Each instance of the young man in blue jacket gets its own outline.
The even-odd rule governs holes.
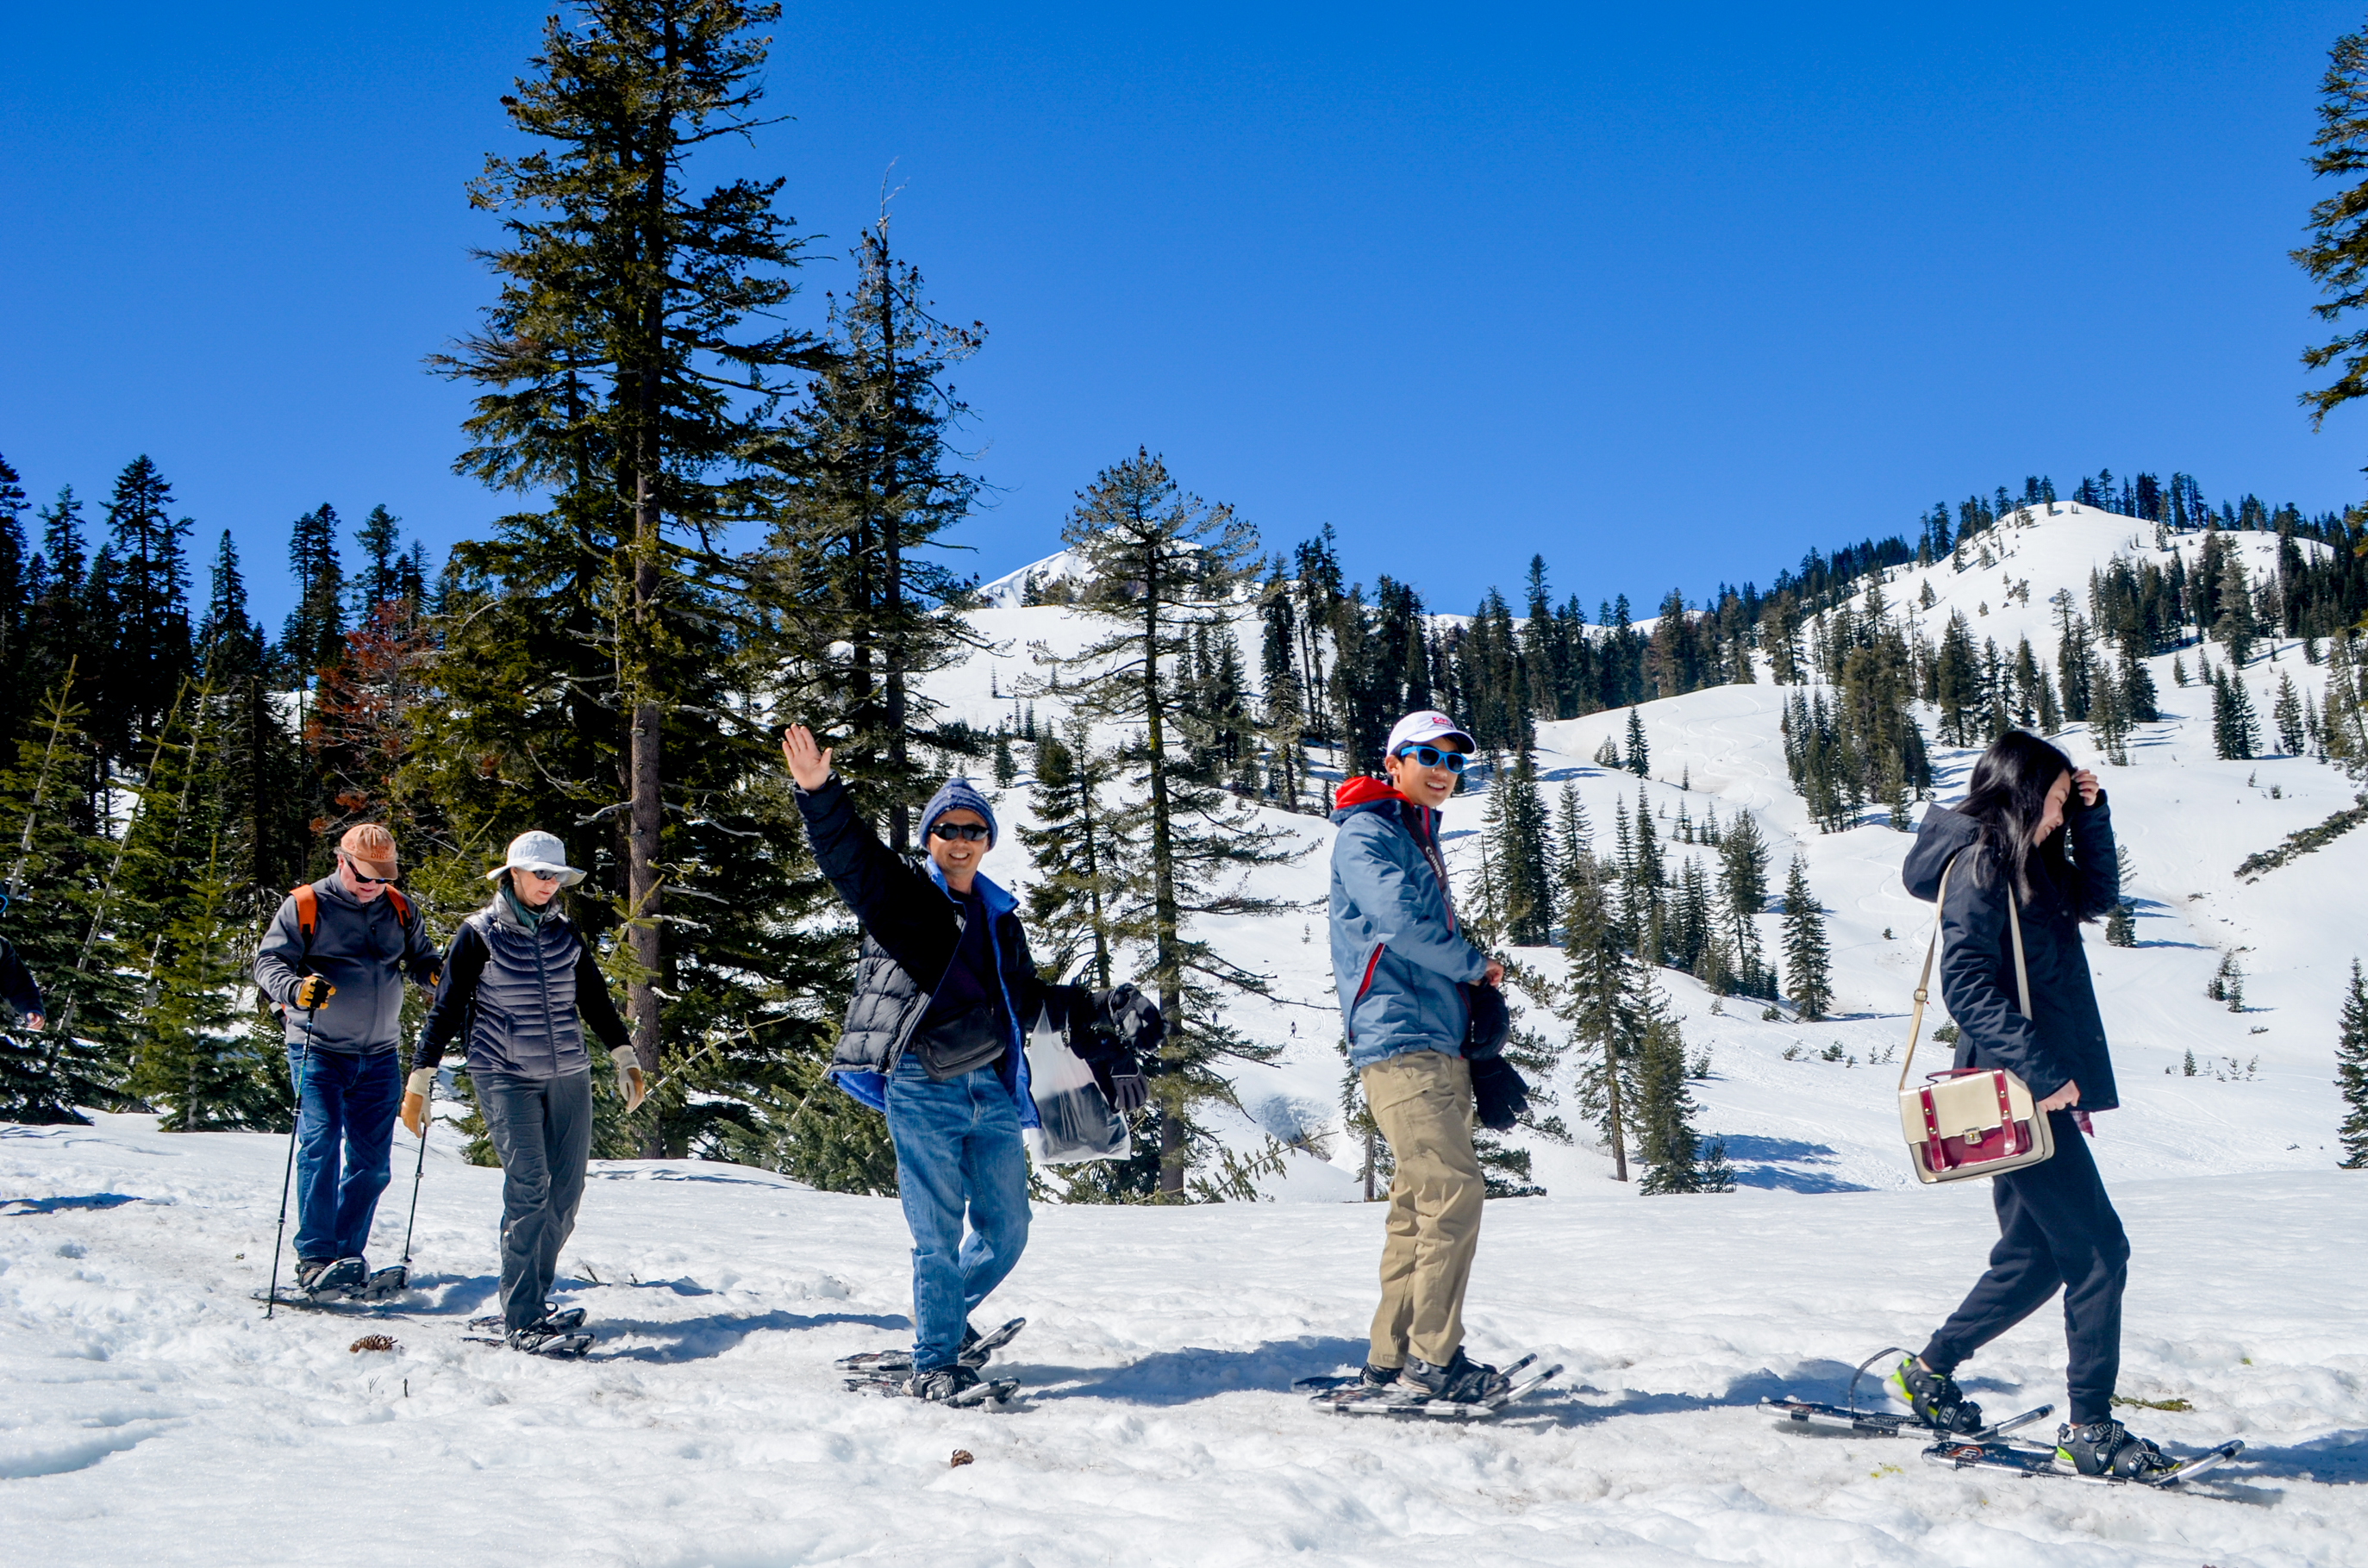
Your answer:
[[[1456,789],[1474,739],[1440,712],[1408,713],[1391,732],[1383,759],[1387,779],[1357,778],[1338,792],[1329,896],[1329,932],[1351,1063],[1359,1071],[1365,1101],[1395,1160],[1381,1269],[1382,1300],[1372,1324],[1365,1382],[1466,1403],[1493,1399],[1508,1386],[1496,1368],[1471,1361],[1463,1349],[1462,1306],[1476,1246],[1486,1187],[1470,1133],[1476,1091],[1484,1122],[1508,1128],[1524,1102],[1519,1077],[1488,1043],[1468,1054],[1473,987],[1500,985],[1503,967],[1469,943],[1457,921],[1438,835],[1440,809]]]
[[[917,867],[891,852],[864,821],[810,731],[801,724],[786,731],[783,748],[815,859],[865,932],[854,993],[829,1073],[852,1097],[885,1113],[896,1159],[900,1199],[913,1238],[915,1343],[906,1392],[930,1401],[952,1398],[979,1382],[967,1317],[1009,1273],[1026,1245],[1030,1219],[1023,1128],[1038,1125],[1023,1051],[1024,1033],[1042,1009],[1051,1008],[1114,1108],[1132,1112],[1148,1097],[1138,1054],[1154,1052],[1165,1029],[1156,1007],[1125,985],[1108,993],[1045,983],[1035,970],[1011,895],[978,869],[997,836],[990,802],[964,778],[950,779],[923,810],[919,824],[928,858]]]

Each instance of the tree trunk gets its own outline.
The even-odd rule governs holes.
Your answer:
[[[1144,707],[1152,812],[1152,853],[1155,885],[1155,940],[1161,1007],[1172,1036],[1182,1025],[1182,977],[1178,938],[1178,921],[1164,738],[1164,717],[1159,672],[1159,605],[1164,585],[1159,578],[1157,544],[1146,549],[1144,565]],[[1180,1115],[1182,1086],[1180,1082],[1161,1096],[1160,1138],[1160,1188],[1163,1194],[1180,1194],[1184,1188],[1186,1130]]]
[[[881,416],[882,424],[879,483],[882,508],[883,624],[887,627],[884,676],[889,775],[898,785],[890,805],[888,840],[891,850],[902,857],[910,846],[912,807],[904,788],[908,755],[906,730],[907,699],[905,641],[902,629],[901,519],[897,506],[902,468],[896,446],[899,399],[894,363],[894,278],[884,233],[867,242],[876,244],[881,278],[880,303],[882,364]]]
[[[1607,1028],[1604,1040],[1609,1130],[1615,1166],[1615,1180],[1624,1183],[1629,1179],[1625,1150],[1624,1126],[1621,1101],[1619,1079],[1619,1054],[1616,1035],[1612,1028]]]
[[[663,809],[662,712],[654,662],[661,591],[662,505],[656,480],[662,470],[660,388],[665,357],[665,301],[663,282],[648,288],[643,299],[638,365],[632,366],[634,407],[632,573],[629,634],[620,662],[630,714],[627,839],[627,931],[637,971],[628,986],[627,1018],[636,1056],[647,1075],[655,1078],[661,1057],[660,1015],[663,953],[658,870]],[[650,112],[643,176],[642,256],[646,277],[667,277],[666,191],[672,129],[670,102],[663,92]],[[643,1158],[667,1156],[661,1118],[652,1115],[643,1142]],[[667,17],[664,52],[665,79],[671,84],[677,55],[676,23]]]

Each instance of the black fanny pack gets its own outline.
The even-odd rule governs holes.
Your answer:
[[[917,1030],[910,1047],[918,1051],[925,1069],[933,1081],[947,1081],[997,1061],[1008,1044],[1008,1036],[994,1006],[984,1005]]]

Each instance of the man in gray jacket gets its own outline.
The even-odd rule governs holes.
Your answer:
[[[367,1289],[371,1280],[364,1256],[377,1201],[389,1181],[392,1132],[402,1087],[398,1042],[404,982],[433,985],[440,964],[418,911],[392,886],[399,871],[394,837],[382,824],[361,824],[343,835],[332,875],[291,891],[276,915],[254,960],[253,973],[262,994],[281,1009],[290,1077],[297,1086],[298,1287],[319,1297]],[[395,1270],[379,1287],[400,1288]]]

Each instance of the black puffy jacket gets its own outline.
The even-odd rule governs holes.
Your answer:
[[[1941,917],[1941,981],[1942,1000],[1960,1031],[1954,1063],[1959,1069],[2004,1067],[2017,1074],[2041,1100],[2073,1080],[2080,1086],[2078,1108],[2096,1112],[2118,1106],[2117,1088],[2080,931],[2080,922],[2107,914],[2118,900],[2118,858],[2106,799],[2101,790],[2094,807],[2083,807],[2076,791],[2066,802],[2066,825],[2072,869],[2068,885],[2055,886],[2034,868],[2036,900],[2019,905],[2032,1015],[2020,1013],[2006,900],[2013,894],[1983,824],[1937,804],[1928,811],[1902,871],[1909,893],[1926,903],[1935,900],[1942,869],[1955,860]]]
[[[892,1074],[956,953],[964,928],[963,904],[939,883],[928,862],[908,862],[888,849],[856,812],[841,780],[834,774],[815,791],[796,791],[817,864],[862,926],[864,936],[855,986],[830,1071],[856,1098],[884,1108],[881,1085],[868,1077]],[[1017,1095],[1020,1036],[1047,1006],[1108,1092],[1110,1074],[1138,1072],[1133,1054],[1113,1033],[1109,1016],[1115,993],[1098,994],[1085,987],[1045,983],[1038,975],[1011,896],[982,875],[977,883],[994,919],[992,950],[1012,1017],[1016,1038],[996,1067]],[[1023,1126],[1032,1121],[1032,1108],[1022,1107]]]

